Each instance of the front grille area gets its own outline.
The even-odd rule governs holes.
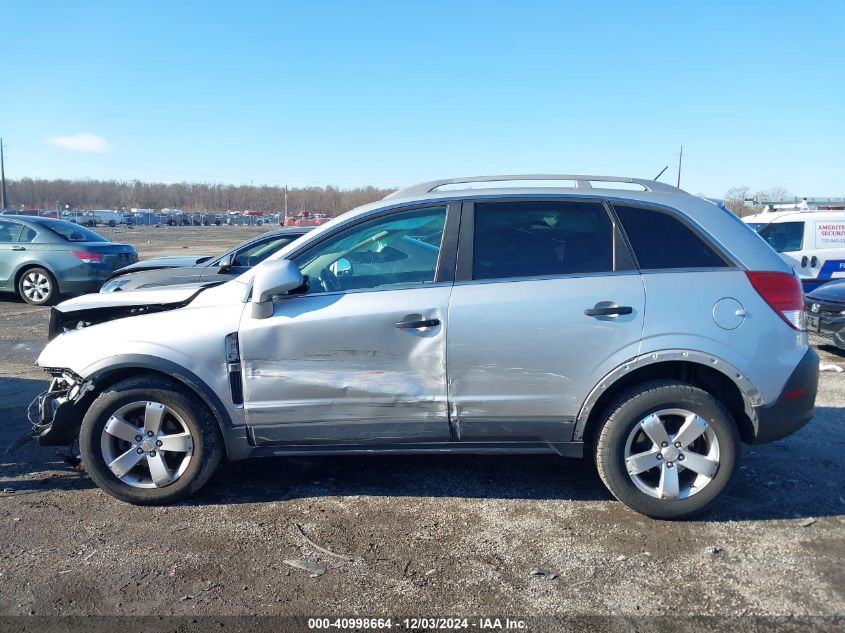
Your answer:
[[[845,303],[826,301],[815,299],[811,297],[807,297],[805,303],[807,312],[810,314],[834,314],[838,315],[845,311]],[[817,309],[813,309],[815,306]]]

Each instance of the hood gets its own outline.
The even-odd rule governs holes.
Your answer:
[[[48,340],[65,331],[79,329],[107,321],[132,316],[175,309],[189,304],[205,289],[221,282],[206,282],[179,285],[163,286],[145,290],[128,291],[116,293],[94,293],[83,295],[63,302],[51,308],[48,336]]]
[[[845,303],[845,280],[841,281],[835,281],[826,283],[816,288],[808,293],[806,298],[809,300],[814,299],[825,301],[831,301],[837,303]]]
[[[154,258],[143,260],[122,268],[113,272],[111,277],[135,271],[182,267],[192,267],[211,259],[214,255],[194,255],[186,256],[171,256]]]

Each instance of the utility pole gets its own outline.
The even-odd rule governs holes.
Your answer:
[[[286,221],[288,217],[288,189],[287,185],[285,185],[284,190],[284,217]]]
[[[678,166],[677,181],[677,187],[680,188],[681,175],[682,169],[683,147],[682,145],[680,149],[680,150]]]
[[[0,138],[0,209],[7,209],[7,199],[5,175],[3,147],[2,138]]]

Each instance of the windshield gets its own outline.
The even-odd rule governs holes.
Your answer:
[[[42,225],[55,234],[70,242],[109,242],[107,239],[95,232],[71,222],[57,220],[52,222],[46,222]]]
[[[767,224],[758,229],[758,233],[770,244],[775,251],[780,253],[787,252],[800,251],[802,248],[804,232],[804,221],[796,222],[784,222]]]

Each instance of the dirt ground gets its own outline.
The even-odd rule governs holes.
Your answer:
[[[602,614],[649,615],[845,615],[845,373],[822,372],[816,419],[794,436],[773,444],[743,448],[741,477],[732,493],[712,513],[692,522],[659,522],[634,514],[609,496],[589,463],[552,457],[430,456],[269,459],[229,464],[190,502],[167,508],[135,508],[107,496],[57,458],[55,450],[15,441],[28,431],[25,407],[47,384],[34,362],[44,344],[49,309],[31,307],[7,295],[0,303],[0,411],[5,429],[0,439],[0,616],[33,614],[226,615],[249,614],[402,616]],[[136,243],[143,257],[165,254],[218,252],[264,230],[239,227],[103,229],[111,239]],[[283,563],[287,559],[307,559],[327,570],[317,577]],[[845,357],[822,349],[823,360],[845,368]],[[314,547],[313,543],[344,557],[331,556]]]

